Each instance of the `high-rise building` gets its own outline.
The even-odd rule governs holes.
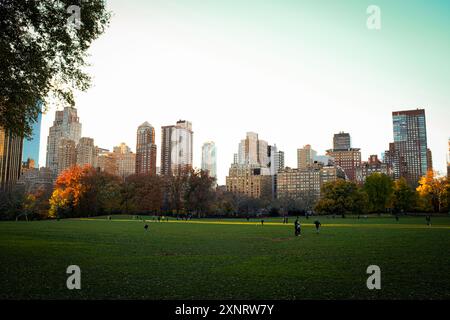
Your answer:
[[[406,175],[406,169],[407,171],[406,163],[403,156],[400,155],[399,150],[396,149],[396,147],[395,143],[390,143],[389,145],[389,149],[384,152],[383,162],[387,164],[388,167],[392,170],[394,179],[397,179],[401,177],[405,177]]]
[[[433,171],[433,164],[432,153],[430,149],[427,149],[427,171]]]
[[[193,134],[191,121],[180,120],[174,125],[162,127],[161,144],[161,175],[167,175],[176,174],[181,170],[192,168],[193,164]]]
[[[268,148],[268,155],[269,161],[268,165],[270,172],[269,170],[272,180],[272,198],[275,199],[277,190],[276,191],[277,183],[277,175],[279,171],[283,170],[285,166],[284,163],[284,152],[282,151],[278,151],[278,149],[276,145],[269,145]]]
[[[122,142],[120,145],[113,147],[113,152],[115,153],[122,154],[126,154],[131,153],[131,148],[126,145],[126,143]]]
[[[40,140],[41,122],[43,114],[39,113],[37,121],[33,123],[32,128],[32,133],[31,137],[24,139],[23,144],[22,162],[27,162],[28,159],[32,159],[36,168],[39,168],[39,158]],[[42,103],[38,103],[41,110],[42,110]]]
[[[251,132],[247,132],[246,139],[242,140],[239,145],[238,152],[238,163],[242,165],[258,165],[262,167],[267,167],[269,163],[269,155],[268,144],[265,140],[260,140],[257,133]]]
[[[277,173],[285,168],[285,156],[284,151],[278,150],[277,149],[275,144],[275,149],[272,153],[271,151],[270,158],[271,167],[272,169],[274,174],[278,174]]]
[[[171,157],[172,153],[171,151],[172,147],[172,140],[171,138],[175,128],[174,124],[169,126],[163,126],[161,133],[161,158],[160,169],[161,175],[172,175],[172,161]]]
[[[155,131],[153,127],[148,122],[144,122],[143,124],[138,127],[137,132],[136,155],[136,169],[135,167],[136,174],[145,174],[156,175],[156,165],[157,147],[155,143]]]
[[[342,168],[346,174],[349,180],[356,181],[356,172],[357,168],[361,166],[361,153],[359,148],[352,148],[350,134],[341,132],[334,135],[333,142],[334,148],[327,151],[326,155],[333,158],[334,164]]]
[[[77,164],[76,163],[76,148],[75,141],[70,139],[65,138],[61,138],[59,141],[57,155],[58,153],[58,160],[57,167],[58,169],[57,174],[59,174],[63,171],[72,167]]]
[[[311,145],[307,144],[303,148],[297,149],[297,167],[301,169],[304,169],[309,167],[313,165],[315,160],[316,155],[317,157],[317,153],[316,151],[312,149]]]
[[[55,173],[63,171],[58,167],[59,157],[58,153],[59,147],[59,140],[65,138],[74,141],[75,145],[78,143],[81,136],[81,132],[82,126],[77,115],[77,109],[73,107],[66,107],[61,111],[55,111],[55,119],[52,126],[50,127],[47,142],[46,167],[50,168]]]
[[[345,179],[345,173],[340,167],[334,166],[325,166],[322,164],[316,162],[310,166],[296,169],[286,168],[278,173],[277,178],[277,199],[302,199],[310,210],[320,197],[323,184],[329,182],[339,179]]]
[[[97,162],[97,167],[101,172],[105,172],[114,175],[118,175],[118,166],[116,156],[115,158],[114,153],[109,151],[108,149],[102,148],[97,147],[97,155],[98,153]],[[133,173],[135,169],[136,168],[134,168]]]
[[[76,147],[76,163],[77,165],[82,167],[86,165],[89,165],[93,167],[97,167],[97,148],[94,144],[94,140],[91,138],[85,137],[81,137]]]
[[[120,145],[113,148],[113,156],[114,156],[117,168],[117,175],[123,178],[125,178],[130,175],[135,173],[136,167],[136,154],[132,152],[130,148],[124,143],[121,143]]]
[[[398,167],[394,167],[395,178],[404,177],[413,186],[417,185],[419,179],[426,174],[427,170],[432,167],[431,162],[431,155],[428,151],[425,113],[425,109],[415,109],[417,110],[397,111],[392,113],[393,122],[394,148],[400,161],[404,164],[405,168]],[[397,165],[394,161],[394,165]]]
[[[235,154],[233,163],[229,170],[229,174],[226,178],[226,184],[227,190],[234,193],[256,198],[264,198],[269,199],[275,197],[276,187],[276,174],[284,165],[284,153],[277,150],[277,145],[269,146],[267,142],[259,139],[258,134],[253,132],[247,132],[246,137],[239,144],[237,158]]]
[[[333,144],[333,149],[336,150],[347,150],[351,148],[351,138],[349,133],[339,132],[341,133],[335,134],[334,133]]]
[[[209,142],[205,142],[202,147],[202,156],[201,169],[205,171],[208,171],[209,175],[210,176],[216,178],[217,176],[217,160],[216,147],[214,142],[210,141]]]
[[[356,173],[356,181],[361,184],[364,183],[367,177],[374,173],[379,173],[384,174],[388,176],[393,177],[393,173],[392,166],[379,160],[378,155],[370,155],[368,161],[362,162],[360,167],[357,168]]]
[[[268,168],[261,168],[246,164],[233,164],[229,170],[229,174],[226,178],[226,187],[229,192],[254,198],[271,199],[272,197],[272,176],[271,176]]]
[[[19,178],[21,170],[22,162],[21,163],[22,155],[23,139],[12,134],[7,130],[0,126],[0,190],[8,190],[13,187]]]

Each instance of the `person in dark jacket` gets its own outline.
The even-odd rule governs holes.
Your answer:
[[[316,233],[319,233],[319,231],[321,224],[319,220],[317,220],[314,222],[316,229]]]
[[[297,218],[294,223],[295,231],[295,236],[300,236],[301,234],[301,225],[299,219]]]

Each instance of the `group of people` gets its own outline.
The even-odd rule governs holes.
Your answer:
[[[300,236],[301,234],[301,224],[298,217],[297,218],[294,223],[295,236]],[[316,229],[316,233],[318,234],[321,226],[321,224],[319,220],[315,220],[314,223]]]

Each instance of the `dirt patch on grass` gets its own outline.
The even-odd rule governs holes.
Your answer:
[[[293,237],[284,237],[282,238],[268,238],[272,241],[275,242],[290,241],[294,239]]]

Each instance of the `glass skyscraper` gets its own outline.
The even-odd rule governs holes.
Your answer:
[[[30,159],[34,161],[34,166],[39,169],[39,160],[40,138],[41,124],[42,114],[40,113],[37,120],[33,125],[32,130],[32,136],[29,138],[25,138],[23,142],[22,162],[26,162]],[[38,104],[42,111],[42,103],[38,103]]]
[[[425,109],[416,109],[418,110],[398,111],[392,113],[393,121],[393,129],[395,150],[398,154],[401,163],[403,163],[404,168],[401,170],[393,170],[398,173],[399,173],[413,185],[418,183],[419,178],[426,174],[427,170],[431,168],[430,158],[430,151],[428,150],[427,143]]]
[[[208,171],[209,175],[210,176],[216,178],[217,176],[217,165],[216,160],[217,162],[216,148],[215,143],[211,141],[207,142],[205,142],[202,147],[202,156],[201,169],[205,171]]]

